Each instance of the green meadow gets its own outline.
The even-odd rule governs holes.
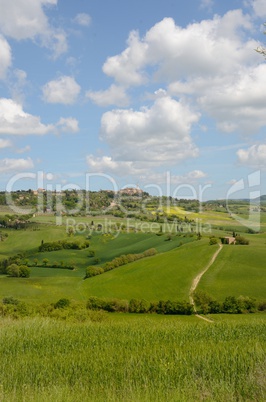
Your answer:
[[[91,296],[124,299],[139,298],[151,301],[158,300],[188,300],[190,288],[194,277],[201,272],[210,260],[217,246],[209,246],[209,233],[204,234],[200,241],[194,233],[160,233],[160,225],[156,234],[153,226],[144,221],[146,232],[132,230],[132,220],[126,229],[122,227],[123,220],[115,218],[114,223],[118,229],[107,232],[88,230],[84,233],[75,235],[74,238],[83,241],[89,238],[90,248],[81,250],[61,250],[50,252],[37,252],[42,242],[73,239],[66,236],[66,217],[62,226],[55,225],[55,217],[47,216],[38,216],[32,228],[25,230],[6,229],[8,236],[6,240],[0,243],[0,258],[7,258],[19,253],[32,265],[37,261],[37,266],[31,266],[31,278],[11,278],[6,275],[0,275],[0,297],[14,296],[21,300],[33,302],[54,302],[63,297],[78,301],[85,300]],[[266,248],[266,234],[245,234],[239,230],[251,243],[247,246],[224,246],[214,263],[201,279],[198,289],[202,290],[218,300],[222,300],[228,295],[254,297],[260,300],[265,299],[265,289],[266,273],[265,266]],[[91,265],[99,266],[122,255],[140,253],[151,248],[157,249],[157,255],[134,262],[92,278],[84,279],[86,268]],[[233,227],[227,227],[223,230],[217,225],[211,231],[218,239],[222,236],[231,236]],[[43,259],[48,259],[49,264],[65,265],[70,264],[75,266],[74,270],[44,267]],[[105,224],[105,217],[95,217],[94,225]],[[90,223],[92,219],[80,217],[84,223]],[[90,251],[94,251],[94,256],[90,258]]]
[[[228,296],[251,296],[262,302],[265,300],[265,279],[266,237],[263,226],[260,234],[247,234],[246,229],[223,212],[206,211],[202,214],[195,213],[194,219],[201,219],[205,226],[200,237],[196,231],[187,233],[172,233],[170,225],[116,218],[106,226],[106,217],[93,217],[95,229],[89,228],[92,218],[78,217],[80,223],[87,226],[83,233],[67,236],[67,218],[62,218],[62,226],[56,225],[55,217],[47,215],[31,218],[35,223],[26,230],[2,229],[8,236],[0,244],[0,259],[17,257],[25,264],[30,264],[31,274],[29,278],[18,278],[0,274],[0,314],[0,400],[4,402],[44,402],[48,401],[63,402],[151,402],[172,401],[185,402],[204,401],[209,402],[266,401],[265,365],[266,317],[263,312],[251,314],[209,314],[201,319],[193,314],[189,316],[150,314],[109,313],[86,309],[86,303],[90,297],[121,300],[142,299],[152,303],[161,300],[188,301],[193,281],[208,266],[219,246],[209,244],[209,235],[217,237],[230,236],[235,229],[249,240],[249,245],[224,245],[214,262],[201,278],[197,288],[221,302]],[[153,247],[158,253],[84,280],[85,269],[91,265],[98,267],[123,255],[142,253]],[[89,240],[90,244],[86,249],[63,249],[56,251],[39,252],[38,248],[44,242],[55,242],[59,240]],[[70,301],[70,308],[56,308],[56,302],[64,298]],[[4,304],[5,298],[20,300],[19,306]],[[62,268],[46,268],[44,261],[52,265],[56,263]],[[66,269],[68,264],[74,265],[74,270]],[[102,225],[105,229],[97,230],[98,225]]]
[[[265,300],[266,292],[266,235],[249,235],[250,243],[248,246],[225,245],[219,256],[214,263],[201,279],[198,289],[206,292],[217,299],[221,300],[228,296],[233,295],[240,296],[240,295],[252,297],[258,299]]]
[[[80,324],[38,318],[15,321],[2,320],[0,324],[0,351],[1,355],[0,368],[0,397],[2,401],[14,402],[21,401],[53,401],[57,402],[104,401],[116,402],[169,401],[215,401],[219,402],[242,401],[265,401],[265,321],[258,317],[248,322],[238,320],[209,324],[193,317],[189,320],[185,317],[160,317],[144,316],[138,317],[109,319]]]
[[[215,248],[210,247],[206,240],[202,240],[186,244],[174,250],[141,260],[135,262],[108,272],[96,277],[90,278],[84,281],[81,288],[85,295],[94,295],[100,297],[112,297],[124,299],[138,298],[139,299],[143,298],[150,301],[157,300],[188,300],[189,290],[193,279],[210,260]]]

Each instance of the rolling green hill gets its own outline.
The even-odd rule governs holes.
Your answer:
[[[135,262],[106,273],[97,277],[90,278],[84,281],[81,288],[85,295],[92,295],[100,297],[112,297],[124,299],[137,298],[143,298],[149,300],[188,300],[189,290],[194,276],[201,271],[211,258],[216,248],[209,246],[206,240],[199,241],[184,245],[177,249]]]
[[[218,300],[222,300],[226,297],[231,295],[238,296],[242,295],[266,300],[266,258],[265,237],[261,236],[253,235],[249,246],[225,246],[214,263],[201,279],[198,289],[206,292]]]

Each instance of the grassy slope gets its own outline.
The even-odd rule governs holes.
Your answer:
[[[90,278],[83,282],[82,291],[87,295],[94,295],[100,297],[113,297],[125,299],[136,298],[143,298],[149,300],[169,299],[176,300],[188,300],[189,290],[194,276],[201,271],[210,259],[216,248],[209,246],[207,240],[203,240],[187,244],[175,250],[139,261],[106,273],[98,277]]]
[[[155,248],[159,252],[163,252],[168,251],[179,246],[180,242],[184,243],[193,241],[196,237],[183,237],[175,236],[172,241],[166,241],[166,235],[162,236],[157,236],[152,233],[121,233],[117,236],[105,235],[100,235],[96,234],[91,237],[89,250],[95,250],[95,258],[99,258],[101,263],[102,264],[115,258],[123,254],[140,253],[150,248]],[[41,262],[44,258],[48,259],[50,263],[56,261],[60,263],[60,261],[76,265],[78,268],[74,276],[84,277],[85,268],[93,263],[94,258],[88,258],[88,249],[82,250],[61,250],[53,252],[34,253],[30,258],[31,262],[36,258]],[[52,275],[52,272],[46,271],[47,275]],[[85,236],[80,236],[81,240],[85,240]]]
[[[48,258],[50,262],[59,261],[75,263],[79,269],[75,271],[56,269],[32,268],[32,276],[28,279],[21,279],[0,277],[0,297],[13,295],[23,300],[40,301],[55,301],[62,296],[82,300],[91,295],[111,297],[119,297],[127,299],[134,297],[152,299],[166,298],[177,299],[186,299],[193,276],[197,274],[206,263],[209,253],[214,253],[214,249],[207,246],[207,238],[205,248],[201,249],[202,241],[184,245],[176,250],[171,251],[182,241],[184,243],[193,239],[174,236],[172,241],[165,241],[167,235],[157,236],[153,233],[132,233],[120,233],[115,239],[105,235],[93,235],[91,241],[91,247],[96,253],[95,257],[100,258],[102,263],[122,254],[135,253],[141,252],[154,246],[160,253],[165,253],[149,259],[142,260],[98,277],[82,282],[85,268],[91,264],[93,259],[88,258],[88,250],[65,250],[49,253],[36,253],[31,259],[37,257],[41,262],[43,258]],[[265,251],[266,235],[244,235],[250,239],[250,245],[245,247],[226,247],[220,254],[216,262],[204,276],[199,284],[199,288],[206,291],[221,300],[228,295],[248,295],[265,300]],[[3,230],[10,234],[6,241],[0,243],[0,258],[24,251],[37,249],[42,240],[49,241],[66,238],[65,226],[60,227],[42,224],[38,231],[28,231]],[[223,236],[223,231],[215,230],[216,237]]]
[[[199,285],[198,289],[205,291],[219,300],[223,300],[226,296],[233,295],[238,296],[242,295],[256,298],[257,299],[266,299],[266,264],[265,266],[266,254],[265,243],[266,235],[254,235],[249,236],[250,242],[250,246],[224,246],[216,261],[202,278]]]
[[[40,245],[42,240],[45,242],[50,241],[66,238],[66,233],[64,227],[50,226],[45,225],[41,227],[41,230],[31,231],[33,230],[16,230],[4,229],[3,232],[8,234],[8,238],[3,242],[1,242],[0,255],[1,259],[15,254],[20,252],[27,251],[31,251],[35,249]]]
[[[62,297],[66,297],[77,300],[84,300],[90,295],[98,295],[90,291],[84,284],[83,278],[85,273],[85,267],[91,264],[92,259],[88,258],[88,250],[61,250],[56,252],[38,253],[35,255],[40,261],[44,258],[47,258],[51,261],[66,261],[73,262],[77,265],[78,269],[73,271],[62,269],[33,267],[31,270],[31,277],[27,279],[15,278],[9,278],[5,276],[0,276],[0,297],[11,296],[32,302],[43,302],[56,301]],[[112,239],[107,236],[94,236],[91,241],[91,248],[96,251],[96,256],[101,258],[102,262],[113,259],[114,257],[122,254],[135,253],[141,252],[147,249],[155,246],[158,251],[166,251],[179,245],[180,239],[184,242],[194,240],[191,238],[181,238],[177,237],[172,241],[165,241],[166,236],[156,236],[155,234],[131,233],[122,233],[117,237]],[[13,232],[8,239],[10,241],[14,233],[16,234],[15,242],[18,251],[20,251],[23,236],[31,232]],[[62,231],[53,228],[49,230],[54,240],[59,234],[62,239]],[[32,242],[32,246],[40,243],[40,238],[45,238],[44,233],[36,232],[39,237]],[[141,297],[145,299],[146,295],[145,284],[140,289]],[[170,259],[162,254],[158,258],[165,260],[165,258],[173,265]],[[149,259],[144,259],[141,264],[145,266]],[[144,283],[150,281],[147,276]],[[104,280],[104,276],[110,274],[105,274],[100,277]],[[167,296],[167,290],[165,294],[169,299],[171,295]]]

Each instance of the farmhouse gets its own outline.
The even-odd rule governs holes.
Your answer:
[[[236,240],[235,237],[223,237],[225,238],[221,238],[222,243],[225,244],[230,244],[228,245],[232,244],[235,244]]]

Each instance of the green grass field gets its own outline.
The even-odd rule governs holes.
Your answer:
[[[186,244],[174,250],[143,259],[108,272],[96,277],[83,280],[84,274],[83,270],[72,271],[63,269],[33,267],[30,278],[23,279],[19,278],[9,278],[5,276],[0,276],[0,297],[15,296],[21,300],[33,302],[49,301],[54,302],[60,298],[65,297],[76,300],[86,300],[89,296],[110,297],[129,299],[135,297],[144,298],[148,300],[168,299],[179,300],[188,300],[189,289],[194,277],[210,259],[215,249],[208,245],[206,239]]]
[[[32,262],[36,257],[40,264],[45,257],[51,262],[75,263],[76,270],[38,267],[31,267],[31,278],[13,278],[0,274],[0,298],[11,296],[27,303],[29,317],[20,318],[18,313],[5,318],[6,305],[1,303],[0,340],[0,402],[104,402],[176,402],[239,402],[250,401],[261,402],[266,400],[265,364],[266,360],[266,314],[210,315],[212,322],[207,322],[195,316],[166,316],[155,314],[106,313],[99,311],[89,311],[84,307],[90,295],[104,298],[160,300],[189,300],[189,293],[193,280],[208,264],[219,246],[209,246],[209,235],[213,233],[217,237],[229,235],[235,230],[244,233],[247,229],[236,224],[225,213],[208,211],[201,217],[212,222],[211,233],[205,233],[199,242],[195,236],[174,235],[169,240],[168,233],[159,236],[152,232],[150,224],[146,223],[145,232],[130,230],[111,235],[94,232],[90,240],[90,248],[82,250],[64,250],[42,253],[37,252],[40,243],[68,238],[65,226],[56,226],[54,216],[40,216],[36,218],[39,230],[4,230],[10,236],[0,243],[0,258],[10,257],[21,252]],[[261,300],[266,299],[265,289],[266,281],[266,234],[245,234],[251,243],[247,246],[224,246],[214,263],[200,280],[198,288],[221,301],[227,296],[249,296]],[[159,251],[157,255],[139,260],[92,278],[84,279],[85,268],[93,263],[94,257],[89,257],[89,251],[94,250],[96,258],[100,258],[100,265],[122,254],[139,253],[154,247]],[[62,298],[71,299],[70,310],[52,308],[51,304]],[[95,225],[104,223],[104,217],[94,217]],[[74,237],[85,240],[88,232]],[[85,224],[92,219],[80,218]],[[120,226],[124,220],[116,219]]]
[[[227,295],[255,297],[262,300],[266,298],[265,290],[266,274],[265,264],[266,252],[266,234],[252,235],[243,232],[247,228],[241,227],[224,212],[206,211],[189,217],[200,218],[206,222],[215,222],[215,226],[210,225],[211,232],[204,233],[202,241],[196,241],[196,235],[173,234],[169,240],[169,233],[155,234],[158,228],[171,230],[171,225],[160,225],[152,223],[104,216],[75,218],[75,222],[91,225],[92,219],[96,228],[99,223],[103,226],[103,230],[90,232],[89,228],[84,234],[77,234],[73,237],[83,240],[91,234],[89,249],[79,250],[65,250],[38,253],[38,246],[43,242],[67,239],[66,227],[70,218],[73,224],[73,218],[64,217],[62,226],[55,225],[57,219],[49,214],[31,218],[36,223],[35,230],[3,230],[8,233],[8,238],[0,244],[0,258],[5,258],[22,252],[32,265],[37,258],[39,267],[32,267],[30,279],[10,278],[5,275],[0,275],[0,297],[13,296],[29,302],[54,302],[63,297],[75,300],[85,300],[90,296],[123,298],[121,299],[140,298],[152,301],[161,299],[188,300],[189,292],[193,279],[206,265],[215,251],[215,246],[208,246],[208,237],[212,234],[218,237],[231,234],[234,229],[250,240],[250,246],[224,247],[213,265],[200,281],[198,289],[205,291],[217,299],[222,301]],[[98,258],[98,266],[123,254],[140,253],[150,248],[156,248],[159,254],[151,258],[146,258],[84,281],[85,269]],[[77,266],[74,271],[63,269],[41,267],[45,258],[52,264],[56,262]],[[95,250],[95,258],[88,257],[91,250]],[[185,211],[179,208],[180,215],[184,215]],[[122,230],[122,224],[127,228]],[[262,214],[263,221],[266,214]],[[243,207],[239,206],[240,213]],[[113,230],[115,225],[118,231]],[[106,233],[111,229],[111,233]]]
[[[211,258],[215,248],[210,247],[207,241],[201,240],[183,246],[174,250],[155,256],[141,260],[135,262],[106,273],[102,275],[85,280],[82,285],[81,290],[87,295],[94,295],[100,297],[112,297],[124,299],[137,298],[143,298],[149,300],[188,300],[189,292],[194,276],[198,274]]]
[[[265,263],[266,251],[265,243],[266,237],[259,235],[252,235],[250,238],[250,245],[246,246],[224,246],[216,261],[201,279],[198,289],[202,290],[219,300],[223,300],[227,296],[233,295],[238,296],[242,295],[264,300],[266,297],[266,267]]]
[[[159,317],[147,316],[126,318],[122,316],[114,319],[78,324],[56,321],[50,319],[34,318],[16,321],[2,320],[0,324],[0,398],[3,402],[36,401],[74,402],[89,401],[97,402],[108,401],[112,402],[173,401],[187,402],[196,401],[218,402],[249,401],[265,401],[265,320],[258,317],[247,323],[240,320],[211,324],[198,320],[194,317]]]

